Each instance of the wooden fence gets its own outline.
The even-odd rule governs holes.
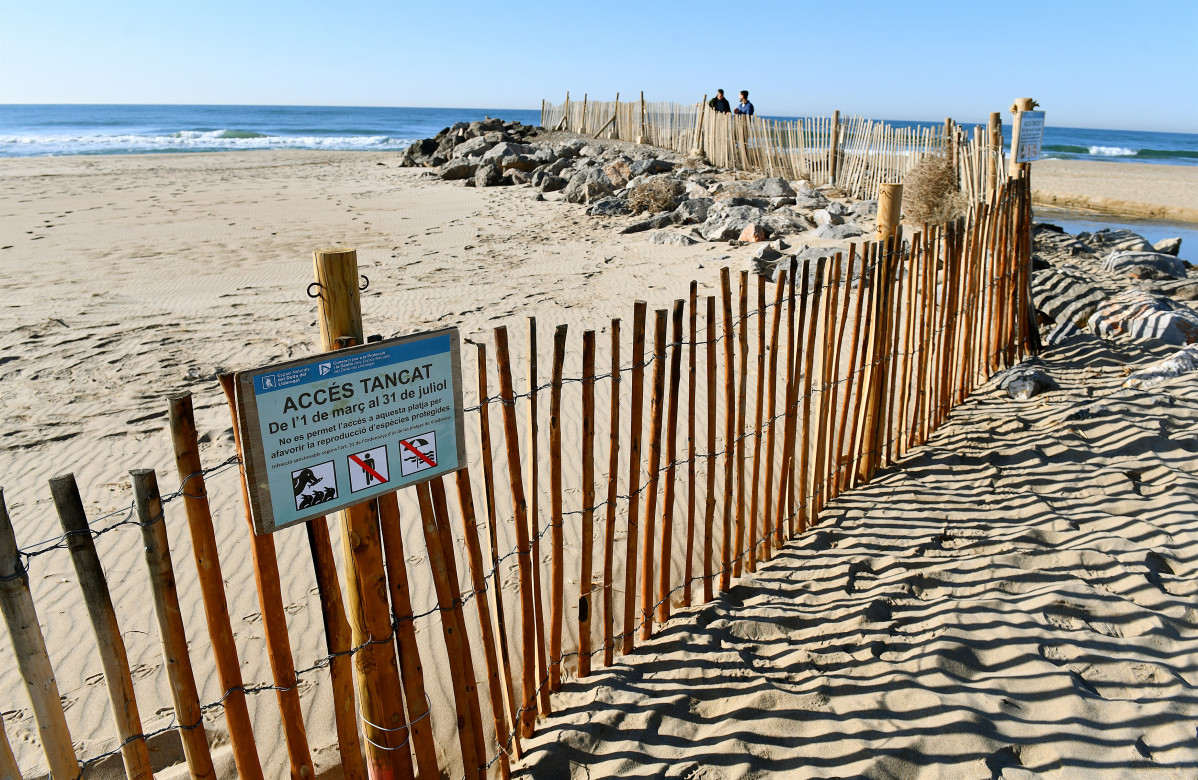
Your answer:
[[[192,778],[215,777],[205,725],[224,717],[239,777],[282,776],[282,766],[263,766],[251,726],[247,698],[275,693],[292,778],[313,778],[313,762],[300,705],[299,682],[312,680],[331,689],[342,772],[348,778],[509,775],[509,764],[554,705],[550,694],[633,651],[679,610],[706,603],[772,557],[791,539],[818,525],[828,504],[926,440],[955,406],[996,371],[1039,349],[1030,295],[1030,200],[1026,177],[1012,179],[956,222],[799,264],[793,260],[772,279],[721,269],[719,295],[699,297],[697,283],[667,311],[636,303],[629,328],[617,318],[603,332],[554,330],[547,378],[538,374],[537,324],[530,322],[525,363],[517,373],[507,327],[495,328],[492,344],[477,343],[468,417],[471,463],[446,484],[441,478],[404,490],[416,500],[425,550],[405,549],[396,494],[349,511],[342,521],[343,582],[325,521],[306,523],[328,651],[313,665],[296,670],[283,606],[274,537],[248,535],[273,681],[245,682],[230,622],[218,548],[204,480],[238,462],[235,455],[207,470],[200,461],[190,395],[170,400],[170,422],[180,488],[163,497],[153,470],[132,471],[135,507],[115,520],[86,518],[73,476],[56,477],[50,486],[64,535],[21,549],[0,492],[0,603],[39,732],[46,763],[24,771],[67,780],[119,754],[129,778],[151,778],[150,740],[168,731],[179,734]],[[28,565],[58,549],[70,554],[92,626],[113,710],[112,750],[83,758],[76,752],[29,587]],[[120,624],[95,547],[97,538],[139,528],[157,623],[135,627],[159,635],[175,713],[148,730],[139,711]],[[187,640],[205,628],[184,623],[176,586],[198,577],[221,696],[201,704]],[[195,567],[172,561],[168,540],[186,524]],[[0,728],[0,778],[22,776]],[[433,579],[436,603],[413,606],[411,583]],[[433,740],[447,713],[456,742]],[[449,679],[425,679],[424,668],[450,668]]]
[[[557,105],[542,101],[541,127],[648,144],[686,154],[700,153],[716,166],[799,180],[804,178],[816,185],[834,184],[852,198],[876,199],[880,183],[901,183],[906,173],[926,155],[944,153],[953,158],[962,193],[970,202],[988,197],[996,182],[992,175],[1005,169],[1001,130],[995,128],[997,114],[992,114],[988,130],[976,125],[971,134],[949,119],[940,127],[899,127],[860,117],[821,117],[785,120],[718,114],[708,109],[705,102],[693,105],[661,102],[621,101],[571,101],[568,95],[565,102]]]

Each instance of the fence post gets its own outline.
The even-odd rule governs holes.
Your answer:
[[[640,110],[639,133],[636,142],[639,144],[647,144],[647,137],[645,131],[645,104],[643,90],[640,93]]]
[[[903,184],[884,183],[879,186],[878,201],[878,214],[875,241],[884,241],[893,234],[900,222]]]
[[[0,606],[12,643],[12,650],[31,703],[39,736],[51,775],[56,778],[74,778],[79,772],[79,765],[63,710],[61,698],[28,585],[28,576],[20,559],[12,524],[5,505],[2,488],[0,488]]]
[[[829,168],[830,174],[829,183],[835,185],[838,171],[839,133],[839,122],[840,114],[839,110],[835,110],[833,114],[830,135],[830,155]]]
[[[695,145],[690,152],[690,157],[700,158],[704,156],[704,129],[705,111],[707,104],[707,95],[704,94],[703,99],[700,105],[700,110],[697,124]]]
[[[989,202],[994,203],[994,194],[998,187],[999,160],[1001,156],[1003,143],[1002,134],[1002,121],[1000,112],[991,112],[989,119],[989,150],[987,168],[987,186],[986,197]]]
[[[137,705],[126,651],[105,577],[73,474],[65,474],[50,479],[51,492],[93,629],[121,745],[120,752],[128,780],[152,780],[152,771]]]
[[[378,504],[374,501],[348,508],[338,513],[345,564],[347,608],[355,647],[391,634],[389,606],[386,597],[386,582],[380,538]],[[404,721],[396,656],[392,643],[383,645],[367,644],[354,656],[358,677],[359,698],[362,717],[379,728],[365,724],[367,767],[372,780],[388,780],[398,773],[407,777],[414,775],[410,749],[395,750],[398,732],[386,731],[401,726]],[[359,292],[356,249],[328,248],[315,251],[313,255],[315,277],[320,288],[317,306],[322,350],[333,351],[339,337],[352,337],[359,343],[364,343]]]
[[[1016,178],[1022,170],[1029,164],[1017,162],[1019,137],[1021,131],[1022,117],[1023,112],[1032,110],[1036,104],[1032,98],[1017,98],[1011,106],[1011,111],[1014,116],[1012,128],[1011,153],[1009,163],[1009,177]]]

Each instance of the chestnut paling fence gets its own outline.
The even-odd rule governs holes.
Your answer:
[[[205,481],[239,464],[236,454],[206,468],[200,461],[190,395],[171,399],[170,416],[179,488],[162,496],[152,470],[133,471],[134,506],[99,518],[86,518],[75,479],[68,475],[50,481],[63,535],[20,548],[0,492],[0,603],[37,725],[45,765],[24,767],[27,773],[72,779],[118,755],[129,778],[149,778],[154,767],[147,747],[160,734],[177,732],[192,777],[215,776],[206,730],[224,719],[239,776],[281,776],[283,767],[262,765],[246,700],[272,692],[277,698],[291,776],[313,777],[314,767],[300,701],[301,682],[330,688],[341,768],[346,778],[507,774],[563,684],[585,687],[588,674],[633,651],[679,610],[705,604],[819,522],[830,500],[862,483],[924,441],[975,386],[1039,347],[1030,297],[1030,200],[1026,177],[1009,180],[960,220],[778,269],[775,279],[721,270],[718,295],[699,296],[697,283],[667,311],[636,303],[630,324],[611,319],[605,337],[589,329],[575,340],[563,325],[553,333],[547,378],[538,376],[535,322],[530,324],[526,362],[515,370],[507,327],[495,328],[492,344],[477,343],[467,415],[473,466],[414,487],[425,550],[404,550],[396,495],[367,504],[343,531],[345,589],[325,521],[305,524],[323,618],[325,655],[299,670],[291,653],[273,537],[249,535],[272,681],[243,681],[229,615]],[[111,705],[114,734],[109,751],[77,754],[29,589],[29,571],[50,554],[69,554],[83,598],[87,605]],[[101,536],[133,533],[139,528],[157,623],[135,627],[159,635],[174,713],[142,720],[123,636],[95,544]],[[208,631],[222,695],[201,703],[189,656],[188,637]],[[206,625],[186,625],[177,595],[179,581],[199,579]],[[168,539],[186,526],[196,565],[172,560]],[[0,728],[0,777],[22,776]],[[436,602],[414,606],[412,582],[432,579]],[[455,741],[435,742],[434,726],[453,714]],[[451,668],[450,679],[427,679],[432,668]]]
[[[902,183],[906,173],[926,155],[944,153],[953,158],[961,191],[968,201],[983,199],[993,187],[987,172],[1005,170],[1003,145],[978,125],[970,133],[949,119],[940,127],[900,127],[860,117],[817,117],[789,120],[779,120],[714,113],[703,103],[691,105],[663,102],[627,101],[571,101],[568,96],[562,105],[542,101],[541,127],[648,144],[686,154],[699,150],[713,165],[794,180],[806,179],[817,185],[834,184],[853,198],[875,198],[882,183]]]

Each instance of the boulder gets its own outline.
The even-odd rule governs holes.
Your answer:
[[[757,223],[749,223],[741,232],[737,240],[743,243],[754,243],[766,241],[768,237],[767,232],[765,227]]]
[[[651,234],[648,240],[653,244],[677,246],[690,246],[700,242],[690,236],[670,231],[659,231]]]
[[[671,215],[667,214],[659,214],[649,218],[632,223],[619,231],[619,234],[629,234],[651,230],[660,230],[671,226],[672,224],[670,219]]]
[[[451,160],[443,165],[441,169],[441,177],[445,180],[456,180],[467,179],[474,176],[478,167],[477,163],[467,159],[459,158]]]
[[[522,170],[513,168],[508,170],[504,171],[503,183],[510,185],[521,185],[528,184],[530,180],[530,175]]]
[[[681,225],[702,223],[706,221],[713,202],[710,198],[692,198],[682,202],[673,213],[675,223]]]
[[[839,240],[850,238],[862,235],[864,231],[854,223],[850,222],[844,222],[846,223],[833,225],[831,224],[818,227],[815,231],[815,235],[820,238]]]
[[[565,189],[565,196],[567,201],[573,203],[591,203],[614,192],[614,188],[602,170],[596,169],[592,169],[576,173],[569,181]]]
[[[1093,249],[1089,246],[1066,232],[1059,226],[1049,223],[1034,223],[1032,229],[1033,245],[1035,249],[1041,251],[1050,256],[1064,255],[1069,257],[1093,254]]]
[[[485,136],[476,136],[456,146],[453,151],[452,158],[479,157],[496,145],[498,141],[489,139]]]
[[[667,161],[658,159],[639,159],[632,162],[629,166],[632,176],[650,174],[666,173],[672,171],[674,167],[673,164]]]
[[[1198,369],[1198,345],[1189,345],[1168,357],[1130,374],[1124,382],[1122,386],[1142,390],[1148,390],[1169,380]]]
[[[498,165],[491,163],[486,163],[478,166],[474,178],[475,187],[482,187],[497,186],[503,182],[503,175]]]
[[[581,149],[585,146],[585,142],[580,139],[569,139],[556,144],[553,148],[557,156],[564,158],[576,158],[580,156]]]
[[[796,196],[795,201],[795,207],[807,210],[817,209],[826,207],[829,203],[828,199],[812,190],[810,195],[800,191]]]
[[[626,186],[633,175],[630,168],[629,161],[625,158],[619,158],[609,163],[602,169],[608,178],[614,188],[619,189]]]
[[[1078,328],[1086,328],[1091,317],[1108,295],[1103,290],[1092,283],[1089,276],[1074,266],[1066,265],[1034,273],[1032,281],[1033,304],[1038,311],[1042,312],[1056,323],[1069,322]]]
[[[586,214],[592,216],[609,217],[626,215],[630,213],[627,201],[623,198],[612,196],[608,196],[597,200],[586,209]]]
[[[747,226],[752,223],[760,224],[767,215],[763,209],[750,206],[731,206],[724,202],[718,202],[709,207],[707,219],[700,229],[701,234],[706,241],[725,241],[737,239]]]
[[[1176,256],[1164,253],[1148,251],[1114,251],[1109,254],[1103,264],[1104,270],[1115,272],[1132,278],[1143,279],[1181,279],[1186,277],[1186,264]]]
[[[437,141],[433,139],[423,139],[415,142],[404,151],[401,157],[401,165],[408,167],[423,166],[429,166],[433,165],[432,161],[438,147]]]
[[[750,189],[758,193],[763,197],[767,198],[788,197],[794,197],[796,193],[788,181],[781,177],[764,177],[756,180],[746,186]]]
[[[510,155],[502,158],[499,162],[500,168],[506,172],[513,170],[529,173],[539,167],[540,163],[526,155]]]
[[[1095,251],[1106,252],[1118,250],[1127,251],[1153,251],[1152,244],[1138,234],[1124,229],[1102,229],[1092,234],[1083,232],[1078,234],[1077,240],[1083,242]]]
[[[853,212],[850,208],[843,203],[838,201],[831,201],[828,205],[826,209],[829,214],[833,216],[842,217],[850,216]],[[876,202],[875,204],[875,213],[876,211]]]
[[[1028,366],[1018,366],[1005,372],[999,381],[999,388],[1007,391],[1009,396],[1017,400],[1027,400],[1046,391],[1059,389],[1057,383],[1047,374],[1036,368]]]
[[[856,217],[861,218],[872,218],[877,216],[877,200],[867,200],[856,203],[851,209],[852,214]]]
[[[712,198],[710,190],[704,185],[698,182],[690,181],[684,182],[685,192],[688,198],[701,198],[711,200]]]
[[[840,225],[844,223],[843,215],[837,213],[833,213],[832,209],[830,208],[821,209],[814,211],[811,216],[818,226],[833,225]]]
[[[1176,288],[1172,294],[1175,299],[1185,301],[1194,301],[1198,300],[1198,283],[1189,283]]]
[[[1090,323],[1095,334],[1103,338],[1127,337],[1134,341],[1148,341],[1181,346],[1198,342],[1198,312],[1172,300],[1165,296],[1138,290],[1126,290],[1102,303],[1091,318]]]
[[[814,227],[814,223],[803,215],[788,208],[783,208],[769,212],[761,221],[772,233],[782,235],[798,233]]]
[[[1154,251],[1175,256],[1179,255],[1182,240],[1179,236],[1174,238],[1167,238],[1157,242],[1153,246]]]

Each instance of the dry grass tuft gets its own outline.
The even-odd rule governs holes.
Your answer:
[[[957,188],[957,178],[954,172],[952,162],[945,154],[929,155],[918,162],[904,178],[902,211],[905,220],[917,225],[923,223],[941,225],[964,214],[964,202]]]
[[[674,209],[677,205],[677,201],[685,193],[685,187],[680,181],[667,177],[661,177],[635,186],[630,193],[628,199],[628,204],[633,214],[643,212],[656,213]]]

